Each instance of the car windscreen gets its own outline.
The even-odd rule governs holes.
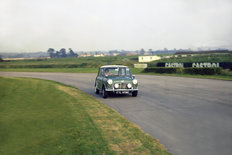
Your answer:
[[[131,74],[129,68],[123,67],[118,67],[120,68],[115,67],[113,68],[105,68],[105,75],[110,76],[129,76],[130,78]]]

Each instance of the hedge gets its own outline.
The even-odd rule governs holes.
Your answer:
[[[210,75],[221,74],[222,70],[220,67],[216,68],[173,68],[157,67],[151,67],[150,68],[146,68],[145,67],[144,72],[163,73],[174,74],[195,74],[206,75]]]
[[[215,67],[217,68],[184,68],[184,73],[187,74],[193,74],[208,75],[213,75],[220,74],[222,73],[222,69],[219,67]]]
[[[151,68],[146,68],[145,67],[144,72],[148,72],[161,73],[171,73],[169,74],[176,73],[181,73],[183,69],[184,68],[171,68],[157,67],[149,67]]]

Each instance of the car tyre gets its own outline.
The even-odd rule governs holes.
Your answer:
[[[105,89],[105,87],[103,87],[102,92],[102,96],[103,98],[107,98],[108,97],[108,93]]]
[[[132,93],[132,97],[136,97],[138,95],[138,91],[133,91]]]
[[[96,85],[95,87],[95,94],[99,94],[99,89],[97,89]]]

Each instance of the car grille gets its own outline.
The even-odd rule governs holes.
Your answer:
[[[120,83],[119,85],[119,89],[127,89],[127,84],[125,83]]]

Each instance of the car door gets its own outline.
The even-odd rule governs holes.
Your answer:
[[[101,68],[99,82],[99,89],[102,90],[103,84],[104,72],[104,68]]]
[[[98,74],[97,78],[96,79],[96,87],[100,90],[102,90],[102,83],[103,75],[102,77],[104,69],[102,68],[100,68]]]
[[[100,70],[100,68],[99,68],[97,76],[95,80],[95,86],[98,90],[99,88],[98,89],[99,82]]]

